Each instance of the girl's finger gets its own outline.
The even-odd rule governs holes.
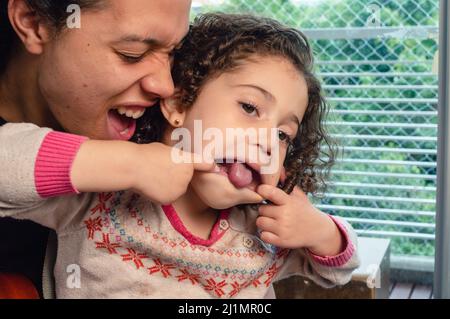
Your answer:
[[[257,204],[261,203],[264,199],[257,193],[248,189],[244,189],[241,196],[240,201],[245,203],[246,204]]]
[[[293,195],[307,195],[297,186],[295,187],[294,188],[292,192]]]
[[[291,194],[291,195],[302,199],[307,199],[308,197],[304,191],[302,190],[297,186],[295,187],[294,188]]]
[[[262,231],[260,237],[263,241],[269,244],[271,244],[275,246],[280,247],[282,243],[281,239],[275,234],[271,232],[266,231]]]
[[[289,195],[287,194],[282,190],[274,186],[268,185],[260,185],[257,190],[258,194],[260,194],[264,199],[268,200],[274,204],[275,205],[284,205],[288,203],[289,199]]]
[[[257,218],[256,223],[257,227],[262,231],[266,231],[271,232],[277,234],[278,232],[278,225],[277,221],[271,218],[266,217],[262,216]]]
[[[258,209],[259,215],[262,216],[274,219],[277,219],[280,215],[280,211],[279,207],[271,205],[260,205]]]

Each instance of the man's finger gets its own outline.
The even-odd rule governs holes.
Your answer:
[[[215,162],[210,163],[206,162],[196,163],[194,161],[193,166],[195,171],[212,172],[220,172],[220,169]]]
[[[276,187],[269,185],[260,185],[257,190],[258,194],[262,196],[265,200],[269,200],[271,202],[275,205],[283,205],[287,203],[289,199],[289,195],[287,194],[282,190]]]
[[[220,170],[216,163],[215,163],[214,159],[210,158],[203,157],[200,155],[192,152],[191,156],[194,169],[194,170],[199,171],[203,171],[207,172],[211,171],[212,172],[219,172]]]

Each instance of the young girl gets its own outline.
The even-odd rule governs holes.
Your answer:
[[[173,74],[177,89],[176,96],[147,111],[136,138],[142,145],[125,142],[91,141],[79,136],[59,133],[25,124],[8,124],[1,129],[0,142],[17,144],[16,153],[0,154],[2,167],[0,216],[29,219],[56,230],[58,237],[58,254],[54,270],[57,298],[263,298],[271,291],[273,282],[297,274],[307,277],[326,287],[347,283],[358,264],[355,233],[349,224],[314,208],[304,193],[314,193],[322,182],[320,172],[332,163],[332,151],[328,161],[319,165],[320,147],[329,145],[321,123],[326,110],[319,83],[312,73],[312,56],[306,39],[299,31],[285,27],[272,20],[241,15],[208,14],[197,18],[182,45],[176,52]],[[161,183],[169,183],[174,178],[168,170],[166,180],[156,180],[146,171],[153,155],[172,151],[175,144],[171,134],[182,128],[194,134],[197,121],[201,121],[203,129],[214,129],[224,135],[229,128],[278,130],[278,148],[272,142],[256,143],[246,139],[244,147],[261,152],[270,157],[279,156],[279,164],[271,174],[262,174],[261,163],[251,161],[246,154],[243,158],[226,156],[227,163],[218,162],[214,170],[194,173],[185,194],[166,206],[146,199],[146,194],[154,194]],[[133,115],[133,109],[123,109],[124,117]],[[228,155],[230,146],[225,144],[222,151]],[[263,201],[268,205],[250,206]],[[94,191],[100,194],[75,194]],[[277,248],[268,250],[266,244]]]

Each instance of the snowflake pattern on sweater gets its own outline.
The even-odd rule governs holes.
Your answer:
[[[98,249],[129,264],[130,271],[138,271],[145,272],[150,276],[154,276],[178,282],[188,282],[203,289],[216,298],[230,298],[235,297],[244,289],[250,286],[257,289],[260,285],[269,288],[289,253],[287,249],[280,250],[275,254],[271,254],[249,237],[245,237],[248,247],[241,247],[217,248],[212,245],[208,247],[193,244],[182,236],[170,236],[156,230],[155,228],[139,208],[140,197],[134,193],[128,196],[123,192],[118,193],[98,194],[98,202],[91,210],[91,214],[84,222],[86,229],[87,239]],[[217,239],[220,240],[231,228],[220,226],[222,221],[227,220],[228,212],[222,212],[221,217],[215,226],[219,229]],[[126,225],[133,222],[133,229],[138,229],[132,234],[128,233]],[[218,261],[214,263],[203,262],[210,259]],[[206,254],[210,257],[203,258]]]

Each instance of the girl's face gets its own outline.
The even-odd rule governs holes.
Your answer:
[[[219,162],[224,159],[230,160],[230,153],[234,162],[246,162],[242,164],[219,165],[223,170],[219,173],[195,173],[191,185],[197,196],[209,207],[216,209],[223,209],[247,203],[255,197],[256,187],[262,184],[278,185],[290,140],[294,140],[308,104],[308,91],[306,82],[303,76],[288,60],[278,57],[258,57],[248,60],[235,70],[211,79],[203,86],[195,103],[185,113],[177,114],[183,122],[182,127],[190,131],[192,138],[191,144],[195,145],[195,139],[202,139],[202,151],[212,145],[211,141],[194,135],[196,125],[197,131],[201,120],[202,134],[209,129],[220,132],[224,139],[222,152],[223,158],[215,158]],[[236,133],[236,128],[257,133],[258,139],[246,139],[240,144],[237,137],[230,139],[227,135],[227,129],[232,129]],[[269,174],[261,174],[261,168],[266,164],[267,156],[273,160],[277,155],[276,166]],[[276,129],[276,136],[279,147],[275,147],[274,140],[270,138],[272,129]],[[240,158],[238,148],[245,148],[244,157]],[[174,141],[167,140],[169,135],[165,137],[167,144],[174,145]],[[263,132],[269,132],[262,137]],[[254,163],[255,158],[259,159]]]
[[[106,7],[99,10],[81,10],[81,29],[66,29],[55,39],[50,40],[45,46],[39,60],[37,81],[44,103],[59,124],[68,132],[80,134],[99,139],[115,139],[128,140],[133,135],[136,121],[129,117],[139,117],[146,108],[154,105],[158,99],[173,95],[173,82],[171,76],[171,52],[187,33],[191,0],[168,1],[164,0],[117,0],[106,2]],[[122,113],[128,112],[128,117],[117,114],[120,107]]]

